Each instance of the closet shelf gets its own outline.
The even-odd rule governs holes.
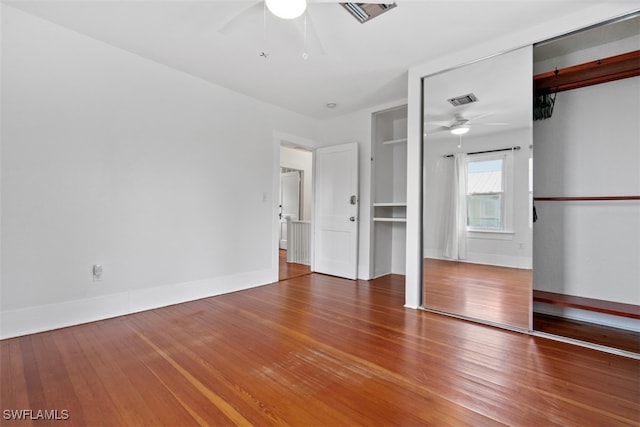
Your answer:
[[[406,238],[407,197],[406,193],[407,167],[407,106],[403,105],[371,114],[371,157],[374,161],[371,165],[371,227],[370,242],[372,254],[370,265],[370,277],[378,277],[389,274],[405,274],[406,250],[403,242]]]
[[[407,142],[407,138],[398,138],[400,139],[396,139],[384,141],[383,140],[382,144],[387,145],[402,143],[406,143]]]
[[[640,196],[597,196],[595,197],[534,197],[534,201],[615,201],[636,200],[640,200]]]
[[[373,220],[375,222],[397,222],[404,223],[406,222],[406,218],[402,217],[374,217]]]
[[[373,206],[376,207],[406,207],[408,203],[404,202],[380,202],[378,203],[373,203]]]
[[[580,88],[593,85],[636,76],[640,75],[640,49],[622,54],[565,68],[536,75],[533,77],[535,92],[539,94],[547,92],[558,92]]]

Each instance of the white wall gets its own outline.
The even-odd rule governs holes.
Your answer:
[[[469,47],[412,67],[409,71],[408,86],[408,176],[407,199],[407,269],[405,296],[405,306],[416,308],[421,305],[422,259],[421,237],[422,173],[421,160],[422,156],[421,113],[421,83],[422,77],[506,51],[546,40],[613,18],[636,11],[640,3],[636,1],[612,1],[610,2],[599,2],[582,5],[571,15],[555,18],[551,16],[543,22],[535,23],[523,23],[522,29],[512,34],[504,34],[501,38],[477,42],[470,41]]]
[[[640,76],[559,93],[552,118],[534,124],[534,192],[537,197],[613,196],[640,195]],[[592,298],[635,304],[640,304],[640,201],[614,202],[541,202],[536,203],[538,219],[534,226],[534,289],[538,289]]]
[[[273,247],[272,226],[276,220],[272,207],[274,198],[273,129],[314,138],[318,122],[224,89],[2,5],[2,93],[1,246],[2,250],[0,338],[93,320],[263,284],[277,279],[277,254]],[[91,265],[100,263],[104,269],[103,281],[92,282]]]
[[[531,237],[529,199],[529,146],[531,138],[530,128],[470,138],[463,143],[464,151],[482,151],[517,146],[522,148],[513,154],[514,175],[513,224],[512,233],[469,233],[467,262],[496,265],[517,268],[531,268]],[[442,157],[453,152],[456,145],[451,139],[432,139],[425,146],[425,196],[423,229],[424,233],[424,256],[430,258],[443,258],[445,236],[444,232],[448,201],[451,191],[451,182],[453,171],[453,159]]]
[[[302,185],[302,211],[299,218],[310,222],[312,214],[313,171],[312,166],[313,160],[311,151],[308,151],[282,146],[280,148],[280,166],[300,170],[303,172]]]

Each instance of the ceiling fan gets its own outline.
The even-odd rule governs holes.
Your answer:
[[[492,122],[486,123],[478,122],[479,119],[492,115],[492,113],[484,113],[468,119],[464,117],[459,113],[455,113],[453,120],[443,121],[429,121],[428,124],[438,125],[438,127],[427,134],[430,134],[447,131],[454,135],[465,135],[471,128],[471,124],[483,126],[505,126],[509,123],[499,122]]]
[[[283,52],[301,54],[303,59],[308,59],[311,55],[316,56],[323,55],[325,51],[315,28],[312,17],[314,9],[328,5],[341,5],[359,21],[363,23],[396,6],[395,3],[386,3],[382,0],[370,0],[366,3],[346,3],[335,0],[269,0],[257,1],[246,0],[249,6],[222,25],[217,31],[228,36],[238,35],[253,43],[257,49],[260,56],[266,59],[273,53],[278,54]]]

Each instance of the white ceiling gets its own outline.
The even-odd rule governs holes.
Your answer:
[[[457,114],[469,121],[470,131],[465,135],[465,139],[501,132],[530,128],[532,124],[531,109],[531,57],[528,49],[521,49],[424,78],[424,111],[425,121],[424,130],[428,139],[451,139],[457,141],[458,137],[442,127],[448,127]],[[477,102],[455,107],[446,100],[465,95],[471,93],[477,97]]]
[[[534,61],[541,61],[556,57],[562,56],[580,50],[586,49],[607,43],[616,41],[636,36],[640,33],[640,16],[633,16],[619,21],[576,32],[556,39],[543,42],[538,44],[534,50]]]
[[[303,20],[293,23],[272,18],[267,19],[265,40],[263,16],[255,1],[149,1],[145,0],[113,1],[84,0],[80,1],[2,1],[6,4],[122,49],[233,90],[311,117],[326,118],[406,97],[408,69],[412,66],[480,42],[508,35],[525,27],[537,25],[547,19],[551,9],[555,18],[572,13],[579,3],[571,0],[542,0],[463,1],[455,0],[397,1],[399,6],[365,24],[360,24],[337,3],[324,0],[313,1],[308,8],[306,24],[316,30],[307,32],[308,59],[304,61]],[[329,109],[325,106],[328,101],[337,102],[337,108]],[[270,53],[266,59],[258,55],[263,51]]]
[[[424,82],[425,116],[425,125],[424,130],[430,139],[459,139],[443,127],[449,126],[457,114],[470,121],[471,131],[465,135],[465,139],[500,132],[506,132],[531,127],[531,75],[532,71],[529,54],[523,50],[519,50],[500,55],[427,77]],[[591,28],[536,45],[533,49],[533,58],[534,62],[558,57],[627,38],[637,37],[640,33],[640,15],[604,25]],[[473,92],[479,100],[470,104],[454,107],[446,100]],[[588,59],[595,60],[597,56]]]

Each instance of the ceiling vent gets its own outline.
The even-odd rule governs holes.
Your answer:
[[[396,7],[396,3],[385,4],[371,3],[340,3],[344,8],[361,23],[364,23]]]
[[[477,98],[473,93],[469,93],[471,94],[467,94],[446,100],[455,107],[464,105],[479,101],[478,100]]]

